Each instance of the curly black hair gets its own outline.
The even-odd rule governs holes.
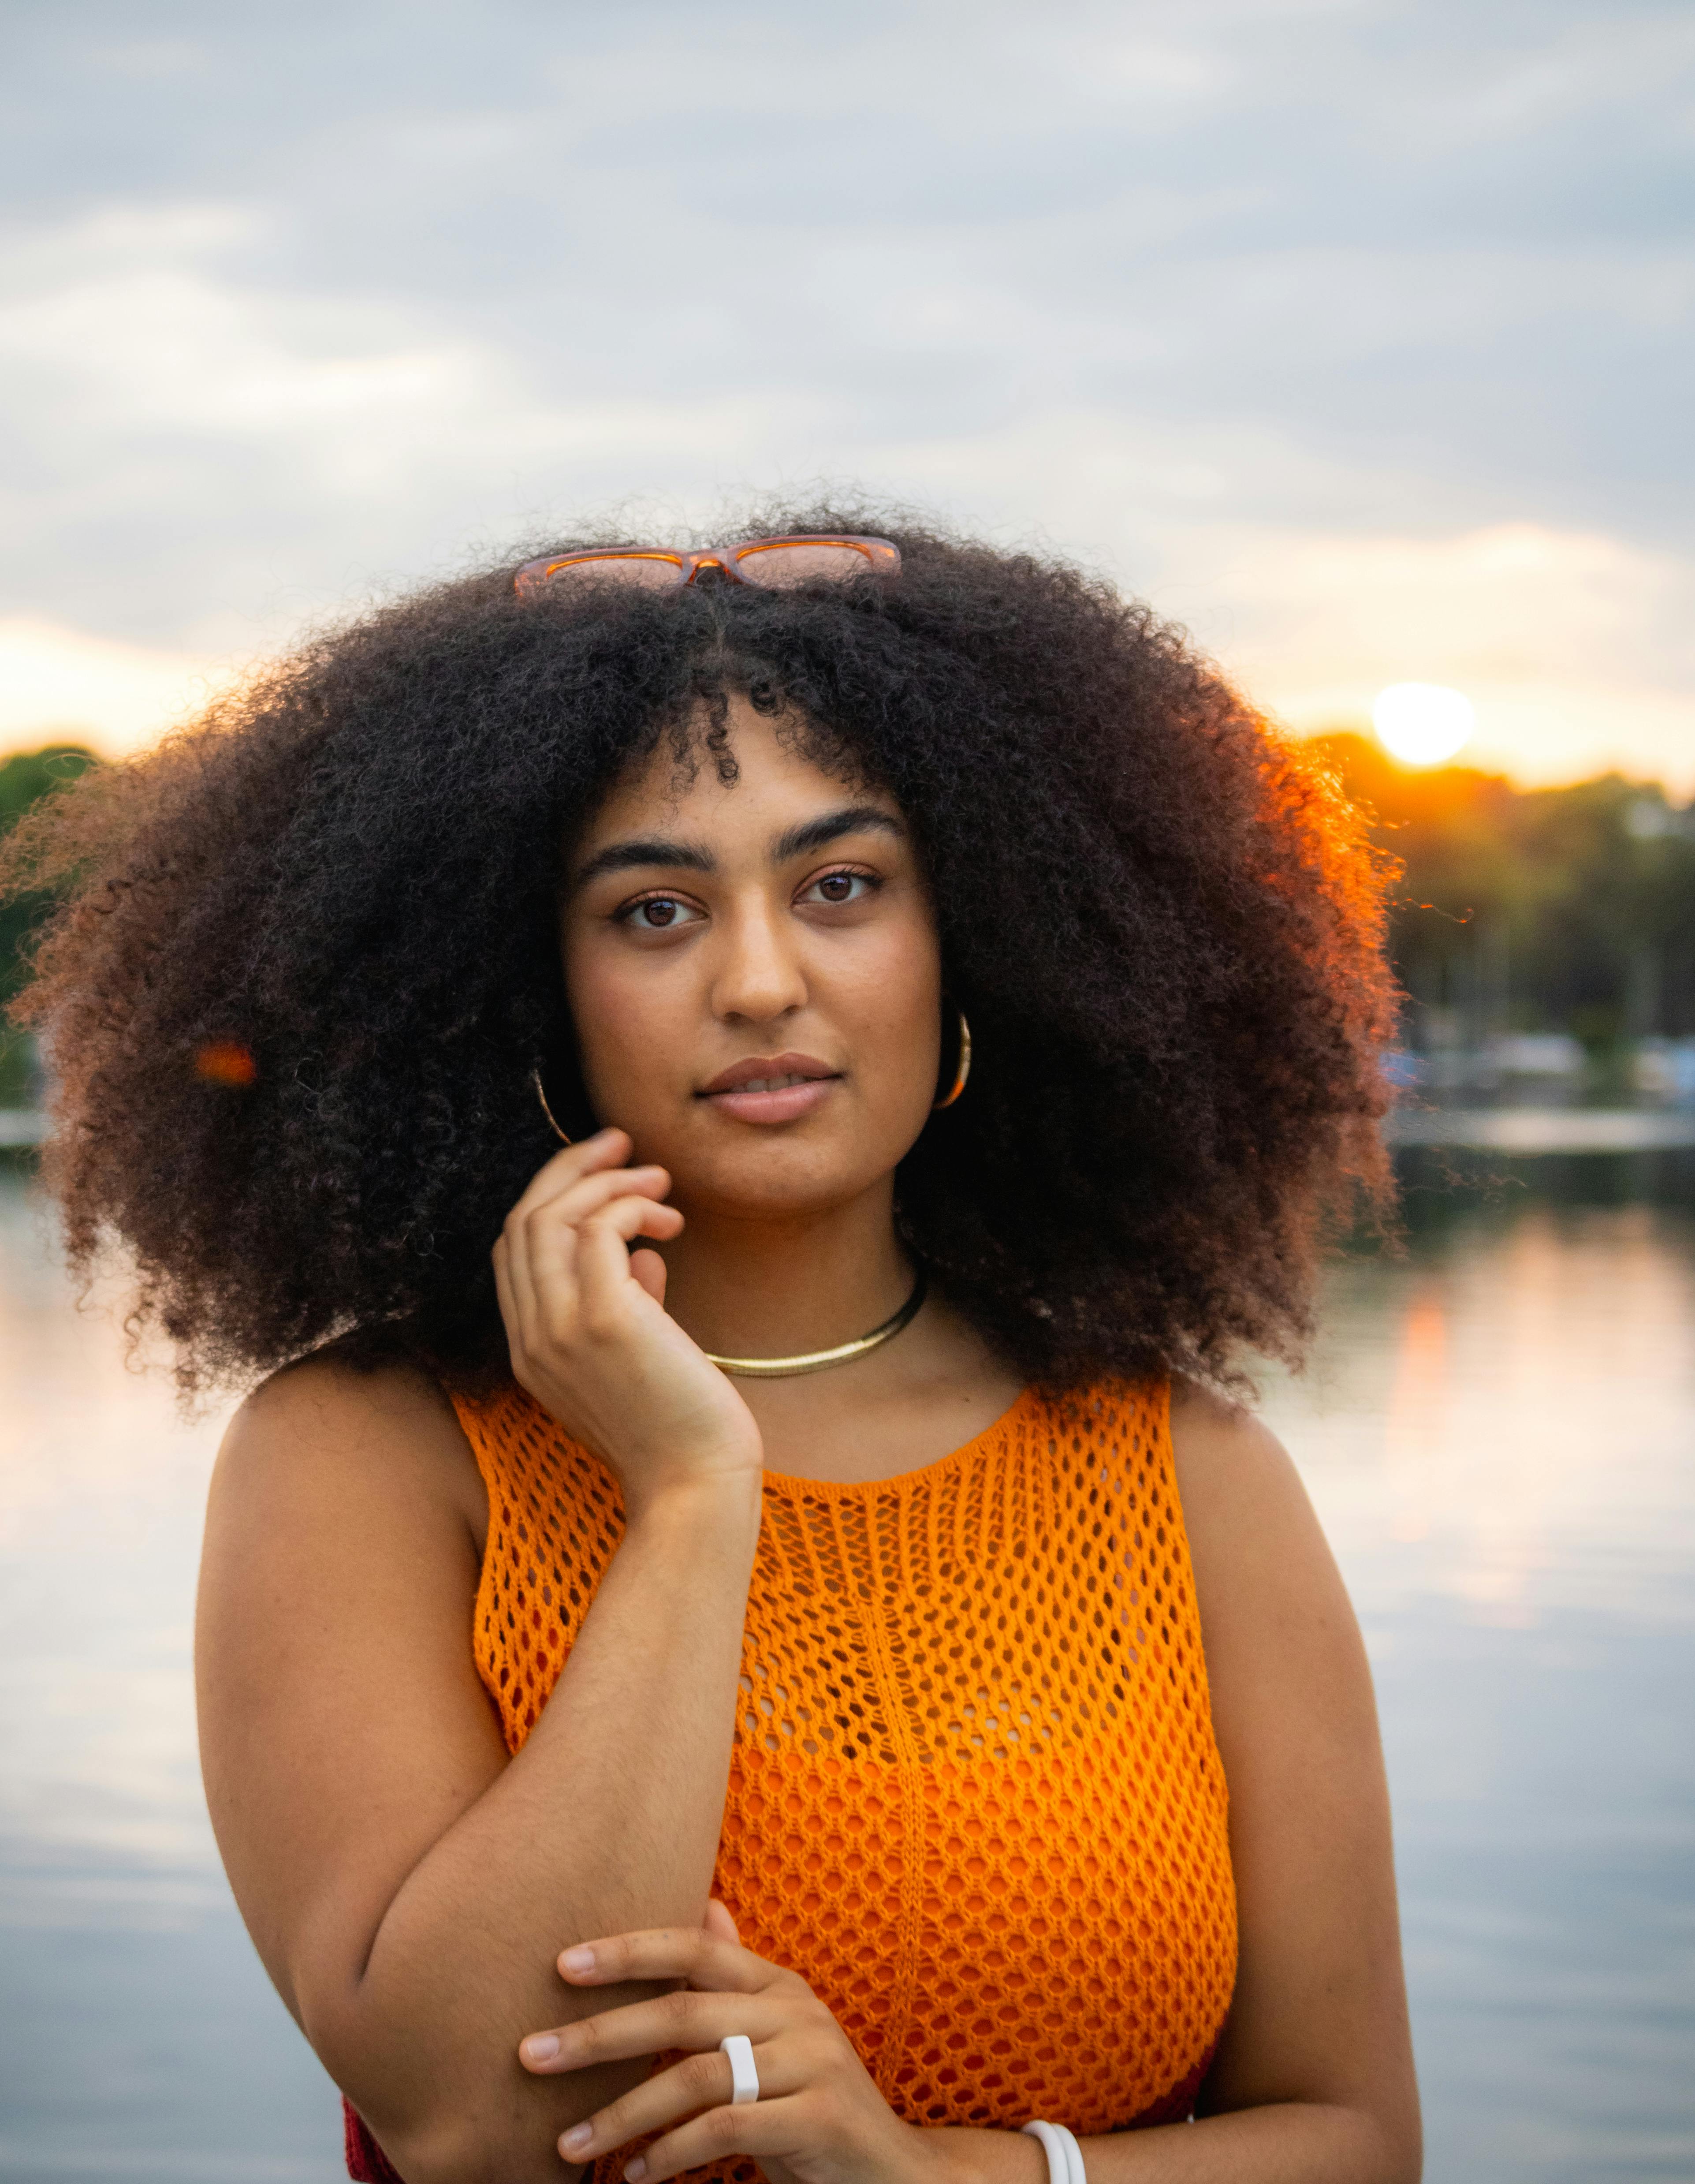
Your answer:
[[[63,889],[18,1013],[42,1030],[54,1089],[43,1178],[61,1202],[75,1262],[120,1238],[140,1271],[138,1325],[164,1329],[186,1389],[265,1372],[336,1338],[352,1357],[410,1359],[460,1384],[484,1384],[506,1368],[489,1253],[506,1212],[554,1145],[528,1078],[539,1062],[554,1101],[582,1114],[555,924],[563,855],[614,777],[670,738],[680,764],[734,761],[720,731],[730,690],[786,723],[831,771],[885,786],[909,817],[934,894],[948,992],[968,1012],[975,1048],[967,1095],[927,1125],[897,1178],[901,1234],[953,1302],[1013,1368],[1053,1390],[1166,1369],[1231,1385],[1245,1352],[1298,1353],[1327,1207],[1386,1186],[1378,1055],[1393,1015],[1381,944],[1382,877],[1342,794],[1153,613],[1071,566],[849,511],[785,510],[745,531],[882,531],[901,547],[902,571],[779,592],[707,579],[664,593],[591,584],[515,596],[513,560],[432,588],[322,634],[142,758],[85,775],[20,829],[6,857],[11,881]]]

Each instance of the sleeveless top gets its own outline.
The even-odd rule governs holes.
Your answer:
[[[1187,2116],[1232,1997],[1237,1941],[1225,1779],[1213,1733],[1193,1579],[1172,1461],[1167,1388],[1105,1386],[1058,1403],[1027,1390],[1000,1420],[950,1457],[896,1478],[847,1485],[765,1473],[763,1515],[745,1620],[738,1714],[714,1883],[749,1949],[801,1974],[837,2018],[895,2112],[914,2124],[1013,2129],[1041,2116],[1086,2137]],[[540,1716],[623,1531],[620,1493],[609,1471],[515,1385],[490,1401],[453,1400],[489,1491],[490,1524],[472,1633],[476,1664],[515,1754]],[[349,2169],[355,2177],[395,2174],[349,2110]],[[745,2159],[691,2173],[719,2184],[753,2184],[759,2171]],[[633,2148],[597,2164],[612,2184]]]

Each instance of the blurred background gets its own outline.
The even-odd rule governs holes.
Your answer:
[[[507,545],[609,516],[653,539],[761,494],[840,485],[1086,563],[1171,617],[1342,775],[1400,863],[1390,939],[1407,999],[1392,1066],[1406,1234],[1338,1254],[1311,1367],[1264,1384],[1344,1565],[1371,1646],[1389,1753],[1432,2184],[1590,2184],[1695,2176],[1695,444],[1687,427],[1694,303],[1695,10],[1622,0],[1188,0],[1185,6],[865,0],[859,8],[298,0],[286,12],[17,0],[0,14],[0,825],[82,766],[120,760],[308,627]],[[264,1983],[223,1886],[198,1791],[186,1663],[200,1507],[223,1413],[179,1420],[166,1379],[125,1370],[117,1289],[78,1309],[31,1179],[42,1086],[27,1042],[0,1039],[0,2177],[331,2181],[340,2170],[335,2095]],[[0,925],[0,982],[11,983],[37,900]]]

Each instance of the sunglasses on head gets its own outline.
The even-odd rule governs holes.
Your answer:
[[[848,534],[815,534],[767,538],[690,552],[644,546],[592,549],[534,559],[515,572],[514,589],[523,596],[546,586],[575,579],[609,580],[658,590],[693,582],[703,569],[714,569],[726,580],[777,589],[795,588],[820,578],[841,580],[871,571],[886,575],[898,574],[902,562],[898,549],[886,539]]]

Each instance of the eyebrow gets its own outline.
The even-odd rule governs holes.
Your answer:
[[[575,875],[575,884],[580,886],[603,874],[638,868],[680,868],[709,874],[716,869],[716,861],[705,847],[666,838],[655,836],[634,838],[609,845],[587,860]]]
[[[781,863],[814,852],[851,833],[878,831],[903,839],[906,830],[895,817],[877,805],[853,805],[825,814],[787,830],[772,844],[772,862]]]
[[[717,870],[717,861],[710,850],[700,844],[659,836],[643,836],[611,844],[587,860],[575,875],[574,884],[579,887],[603,874],[642,868],[679,869],[710,874]],[[770,851],[771,862],[781,863],[814,852],[851,833],[877,831],[903,839],[906,830],[892,815],[875,805],[854,805],[822,815],[788,829],[773,842]]]

